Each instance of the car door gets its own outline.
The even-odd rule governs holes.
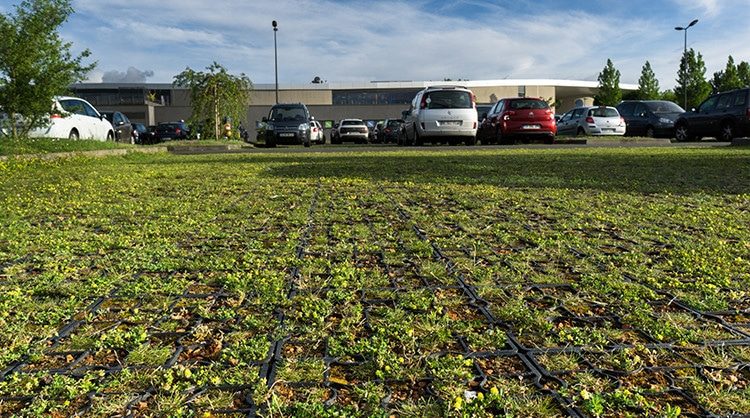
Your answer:
[[[494,134],[494,129],[492,126],[492,115],[496,113],[496,109],[499,105],[499,102],[493,105],[487,112],[486,115],[479,115],[481,116],[485,116],[480,122],[480,124],[477,136],[480,141],[490,137]]]
[[[572,110],[565,113],[560,119],[557,124],[557,131],[558,135],[565,135],[571,133],[571,123],[573,111]]]
[[[79,100],[82,106],[85,110],[85,115],[83,124],[85,125],[84,130],[88,132],[85,138],[100,140],[107,140],[107,132],[109,131],[111,124],[105,119],[103,120],[98,112],[89,104],[83,100]]]
[[[717,138],[720,138],[723,121],[732,117],[731,114],[735,97],[735,93],[720,94],[716,106],[711,114],[710,120],[708,123],[708,128]]]
[[[585,114],[588,108],[577,108],[571,111],[571,118],[569,124],[567,128],[569,134],[574,135],[578,134],[578,128],[585,124]]]
[[[112,123],[114,130],[115,136],[115,140],[119,142],[124,138],[123,132],[123,128],[124,124],[123,115],[119,112],[114,112],[112,118]]]
[[[629,118],[625,118],[626,122],[626,131],[628,135],[645,135],[649,121],[649,111],[643,103],[637,103],[633,110],[632,114]]]
[[[715,134],[710,130],[711,124],[710,119],[712,118],[719,96],[712,96],[705,100],[699,107],[691,118],[689,128],[692,134],[701,137]]]

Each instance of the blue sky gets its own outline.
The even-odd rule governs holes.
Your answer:
[[[518,0],[510,1],[458,0],[449,1],[423,0],[407,1],[293,0],[72,0],[76,12],[62,28],[62,35],[78,49],[89,48],[98,64],[89,81],[130,81],[171,82],[174,75],[188,67],[201,70],[216,60],[235,73],[245,72],[257,85],[274,82],[272,20],[278,20],[279,80],[281,84],[309,83],[316,75],[330,82],[363,82],[375,80],[409,80],[539,78],[594,80],[610,57],[622,74],[622,83],[637,83],[643,63],[649,59],[663,87],[673,87],[683,43],[682,34],[672,29],[697,18],[701,21],[689,31],[688,44],[704,55],[709,75],[723,68],[730,53],[737,61],[750,60],[750,0],[611,0],[589,1]],[[8,13],[19,0],[0,0],[0,11]]]

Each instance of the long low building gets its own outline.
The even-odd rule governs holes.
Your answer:
[[[410,103],[417,92],[428,86],[456,84],[470,88],[476,96],[478,104],[491,104],[504,97],[541,97],[554,104],[556,113],[562,113],[574,107],[591,104],[598,90],[598,82],[588,81],[535,79],[523,80],[509,80],[441,81],[377,81],[366,83],[333,83],[290,85],[279,85],[278,98],[281,103],[305,103],[318,121],[331,121],[346,118],[356,118],[371,120],[400,117],[402,111],[408,109]],[[79,83],[70,87],[74,94],[87,100],[101,110],[120,110],[132,120],[150,125],[162,122],[190,119],[192,111],[189,90],[169,84],[143,83],[137,84]],[[247,123],[252,125],[267,115],[270,107],[276,103],[276,89],[274,84],[260,84],[254,86],[247,112]],[[621,84],[622,91],[633,91],[637,89],[637,85]]]

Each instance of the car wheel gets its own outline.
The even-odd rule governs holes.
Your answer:
[[[114,141],[115,140],[114,135],[110,130],[107,135],[107,141],[110,142]]]
[[[424,140],[419,134],[415,126],[414,137],[414,144],[417,146],[423,146],[424,144]]]
[[[472,146],[476,144],[476,137],[472,136],[468,137],[466,137],[464,142],[466,146]]]
[[[585,136],[585,131],[582,127],[578,127],[577,131],[575,136]]]
[[[78,132],[76,129],[72,129],[68,137],[69,140],[76,140],[80,139],[80,137]],[[109,133],[107,139],[109,140]]]
[[[495,140],[495,142],[501,145],[509,145],[512,143],[508,136],[503,134],[502,130],[498,127],[496,131]]]
[[[688,127],[684,124],[679,124],[675,129],[675,137],[678,142],[686,142],[691,140],[692,138],[689,132]]]
[[[721,131],[720,138],[723,142],[731,142],[734,138],[735,137],[734,132],[733,125],[729,124],[731,123],[728,123],[724,124]]]
[[[653,127],[652,126],[648,126],[645,133],[645,136],[649,138],[654,138],[655,136],[655,132]]]

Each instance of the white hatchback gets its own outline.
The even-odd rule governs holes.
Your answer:
[[[49,124],[40,128],[32,129],[29,133],[30,137],[62,138],[75,140],[80,139],[90,139],[104,141],[114,141],[114,129],[110,122],[104,117],[87,101],[79,98],[71,97],[58,97],[54,99]]]
[[[619,113],[616,108],[607,106],[598,106],[594,107],[586,107],[573,109],[562,116],[557,125],[558,135],[589,135],[593,136],[612,135],[620,136],[625,134],[626,130],[626,123]]]
[[[458,86],[433,86],[420,91],[413,100],[403,125],[401,142],[405,144],[423,145],[425,140],[446,140],[454,144],[463,141],[469,146],[475,143],[478,124],[478,118],[475,101],[475,97],[472,91],[464,87]]]

